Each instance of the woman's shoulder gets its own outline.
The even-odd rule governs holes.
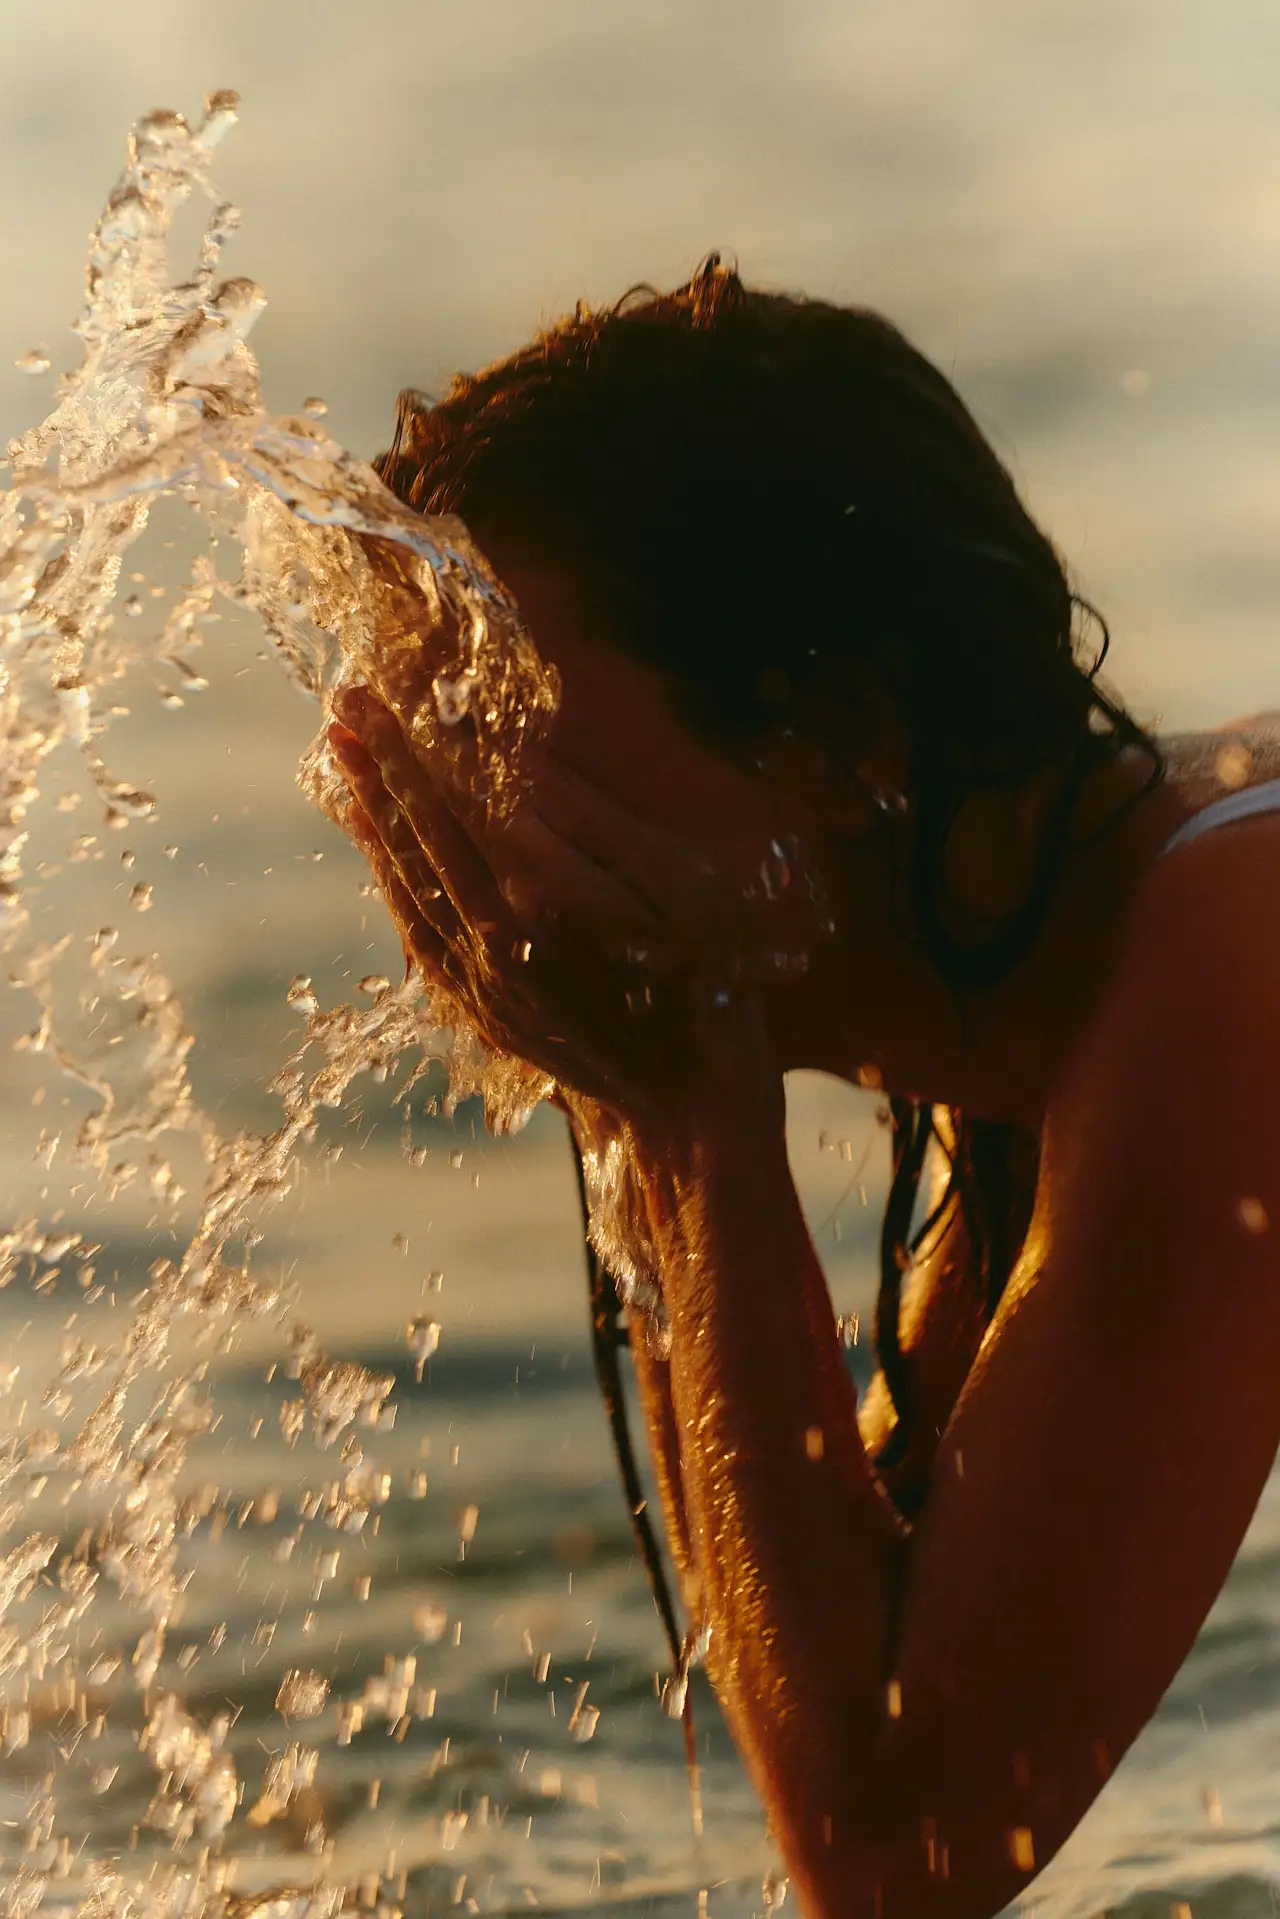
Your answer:
[[[1280,1112],[1274,1090],[1280,1063],[1280,816],[1270,814],[1206,835],[1145,872],[1118,964],[1098,1007],[1080,1031],[1045,1114],[1037,1207],[1025,1249],[944,1436],[918,1532],[899,1671],[905,1699],[945,1681],[947,1703],[972,1709],[948,1760],[963,1768],[968,1748],[1029,1751],[1033,1775],[1057,1782],[1062,1813],[1043,1817],[1050,1848],[1099,1789],[1091,1755],[1113,1764],[1155,1707],[1226,1576],[1280,1442]]]
[[[1197,1151],[1229,1162],[1230,1144],[1246,1112],[1259,1137],[1272,1139],[1280,1174],[1280,1109],[1273,1092],[1280,1065],[1280,810],[1271,808],[1220,823],[1153,861],[1138,884],[1114,971],[1054,1089],[1046,1115],[1046,1134],[1070,1132],[1081,1144],[1094,1135],[1104,1109],[1126,1114],[1131,1125],[1152,1125],[1166,1135],[1175,1128],[1198,1141]],[[1203,1114],[1214,1104],[1230,1109],[1206,1128]]]

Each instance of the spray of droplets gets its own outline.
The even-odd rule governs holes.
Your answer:
[[[214,150],[237,117],[234,94],[213,94],[198,125],[158,111],[133,128],[125,168],[92,235],[78,334],[82,361],[60,380],[49,417],[10,445],[11,487],[0,499],[0,937],[7,974],[33,1008],[20,1048],[77,1089],[89,1109],[70,1138],[41,1137],[48,1158],[61,1151],[107,1198],[143,1174],[161,1203],[175,1204],[183,1189],[165,1152],[180,1135],[196,1150],[203,1180],[197,1228],[179,1257],[156,1259],[124,1333],[97,1345],[68,1327],[44,1425],[0,1440],[0,1512],[9,1546],[0,1558],[0,1736],[11,1752],[28,1739],[30,1686],[54,1673],[81,1714],[94,1684],[123,1669],[142,1707],[141,1750],[156,1776],[148,1823],[174,1841],[174,1865],[138,1877],[125,1861],[83,1868],[85,1913],[266,1913],[298,1919],[335,1910],[343,1894],[321,1883],[233,1901],[214,1850],[245,1794],[226,1746],[227,1715],[201,1718],[158,1681],[185,1580],[183,1546],[212,1503],[181,1491],[187,1449],[215,1418],[206,1364],[174,1357],[178,1322],[209,1350],[226,1351],[249,1320],[281,1312],[280,1291],[252,1268],[270,1206],[288,1191],[323,1110],[339,1106],[357,1074],[384,1077],[406,1051],[448,1061],[447,1108],[480,1091],[491,1123],[517,1127],[547,1086],[517,1062],[491,1059],[452,1008],[415,981],[362,980],[362,1005],[323,1008],[305,979],[288,996],[305,1023],[299,1045],[272,1082],[282,1115],[270,1133],[224,1135],[194,1099],[186,1065],[193,1034],[159,956],[134,957],[116,927],[102,927],[88,944],[40,935],[29,902],[29,823],[53,754],[77,753],[107,832],[156,815],[161,799],[112,761],[110,687],[138,665],[160,675],[170,704],[205,685],[199,651],[219,597],[256,610],[286,671],[322,701],[341,679],[367,678],[425,749],[446,729],[466,728],[475,742],[478,798],[491,810],[511,802],[526,734],[554,710],[558,688],[461,525],[411,514],[325,432],[320,400],[283,419],[265,412],[248,336],[266,301],[250,279],[218,279],[220,252],[240,217],[213,187]],[[358,1533],[390,1487],[353,1435],[383,1420],[393,1377],[330,1358],[299,1328],[288,1367],[302,1394],[280,1413],[287,1438],[309,1423],[321,1447],[342,1441],[342,1474],[329,1486],[324,1517],[339,1532]],[[127,558],[163,495],[195,506],[210,537],[156,637],[126,581]],[[47,1781],[28,1801],[25,1854],[3,1889],[11,1913],[30,1913],[71,1869],[74,1851]],[[92,1298],[93,1250],[78,1233],[32,1217],[0,1235],[0,1285],[25,1265],[45,1275],[75,1261]],[[249,1824],[265,1825],[308,1798],[317,1752],[292,1738],[245,1801]],[[96,1518],[69,1554],[26,1516],[55,1482],[66,1500],[91,1488]],[[105,1584],[134,1626],[132,1645],[83,1666],[77,1635]],[[170,273],[173,216],[194,195],[211,208],[194,273]],[[329,1681],[301,1668],[288,1673],[276,1706],[292,1723],[322,1710]],[[320,737],[300,775],[314,800],[340,820],[345,797]],[[422,1318],[407,1333],[419,1374],[435,1349],[439,1326]],[[77,834],[67,861],[98,857],[97,836]],[[145,913],[152,889],[138,881],[129,903]],[[215,555],[242,556],[230,578]],[[125,1415],[140,1390],[145,1416]]]

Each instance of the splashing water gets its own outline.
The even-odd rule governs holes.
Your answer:
[[[470,730],[482,804],[499,811],[514,801],[525,735],[554,711],[558,687],[460,523],[411,514],[324,431],[322,401],[287,419],[266,413],[248,337],[265,297],[249,279],[217,280],[220,251],[239,219],[212,186],[213,151],[236,118],[235,95],[216,93],[199,125],[156,111],[132,130],[125,169],[92,236],[79,334],[83,363],[61,380],[50,417],[11,445],[12,486],[0,502],[0,935],[10,980],[30,997],[35,1017],[18,1048],[77,1089],[89,1107],[72,1138],[44,1141],[49,1160],[60,1150],[108,1203],[143,1171],[160,1205],[176,1206],[175,1140],[193,1149],[204,1180],[197,1228],[179,1257],[156,1259],[127,1325],[97,1339],[72,1314],[34,1426],[16,1412],[0,1442],[0,1736],[10,1753],[26,1747],[35,1711],[65,1710],[81,1738],[102,1746],[92,1790],[108,1795],[115,1777],[103,1699],[138,1701],[135,1755],[155,1774],[145,1824],[171,1846],[169,1865],[122,1845],[109,1860],[81,1856],[86,1837],[64,1828],[52,1771],[40,1775],[25,1804],[23,1853],[3,1868],[5,1908],[18,1915],[52,1903],[101,1916],[268,1912],[289,1919],[337,1911],[347,1893],[320,1864],[311,1884],[234,1896],[218,1847],[243,1802],[250,1827],[294,1820],[317,1856],[327,1843],[316,1787],[317,1749],[296,1736],[271,1756],[255,1792],[227,1748],[233,1713],[191,1709],[161,1675],[190,1574],[184,1542],[228,1517],[216,1486],[191,1493],[184,1471],[192,1444],[216,1424],[207,1365],[257,1319],[281,1319],[287,1299],[252,1266],[267,1211],[288,1193],[322,1110],[339,1106],[357,1074],[385,1077],[405,1052],[417,1053],[409,1086],[439,1057],[448,1066],[447,1110],[477,1091],[494,1126],[518,1127],[548,1086],[526,1067],[489,1056],[450,1006],[417,981],[362,980],[363,1005],[323,1008],[306,977],[287,996],[305,1022],[300,1044],[272,1082],[283,1116],[269,1134],[222,1133],[194,1099],[186,1064],[194,1037],[157,955],[135,959],[118,929],[104,925],[88,944],[44,936],[30,903],[29,822],[53,754],[76,754],[110,830],[156,815],[157,795],[112,763],[110,687],[135,665],[165,661],[176,699],[205,683],[195,656],[218,597],[257,611],[287,672],[321,701],[343,680],[367,679],[426,751],[450,728]],[[299,1327],[285,1367],[301,1396],[280,1406],[281,1434],[341,1449],[339,1474],[299,1509],[344,1536],[359,1535],[390,1493],[390,1475],[366,1457],[356,1435],[389,1429],[394,1375],[330,1357]],[[209,537],[157,638],[147,636],[136,593],[120,599],[126,557],[164,495],[197,507]],[[26,1219],[0,1235],[0,1281],[72,1269],[92,1301],[95,1247],[61,1221]],[[338,1709],[341,1744],[372,1714],[396,1729],[427,1708],[407,1658]],[[193,276],[171,278],[168,247],[174,214],[194,194],[213,206]],[[330,1690],[325,1673],[293,1667],[275,1700],[287,1726],[322,1712]],[[341,821],[345,794],[320,735],[299,776],[316,804]],[[419,1377],[440,1336],[425,1316],[407,1329]],[[214,552],[243,553],[237,577],[220,574]],[[92,857],[92,835],[70,840],[66,861]],[[128,897],[135,912],[150,908],[151,887],[139,880]],[[66,1512],[88,1516],[77,1542],[67,1545]],[[460,1556],[476,1530],[472,1506],[459,1522]]]

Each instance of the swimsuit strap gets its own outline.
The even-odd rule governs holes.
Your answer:
[[[1231,793],[1205,807],[1185,821],[1168,840],[1158,856],[1163,857],[1180,845],[1193,840],[1216,826],[1233,820],[1280,809],[1280,777]]]

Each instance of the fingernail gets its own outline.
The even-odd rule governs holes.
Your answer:
[[[330,701],[332,711],[360,735],[367,736],[389,728],[399,729],[393,713],[366,683],[360,682],[336,689]]]
[[[364,707],[364,698],[368,690],[363,682],[355,682],[335,687],[330,699],[331,710],[341,718],[357,720],[361,717]]]
[[[361,770],[368,757],[357,736],[340,722],[332,722],[327,729],[328,744],[342,767],[357,771]]]

